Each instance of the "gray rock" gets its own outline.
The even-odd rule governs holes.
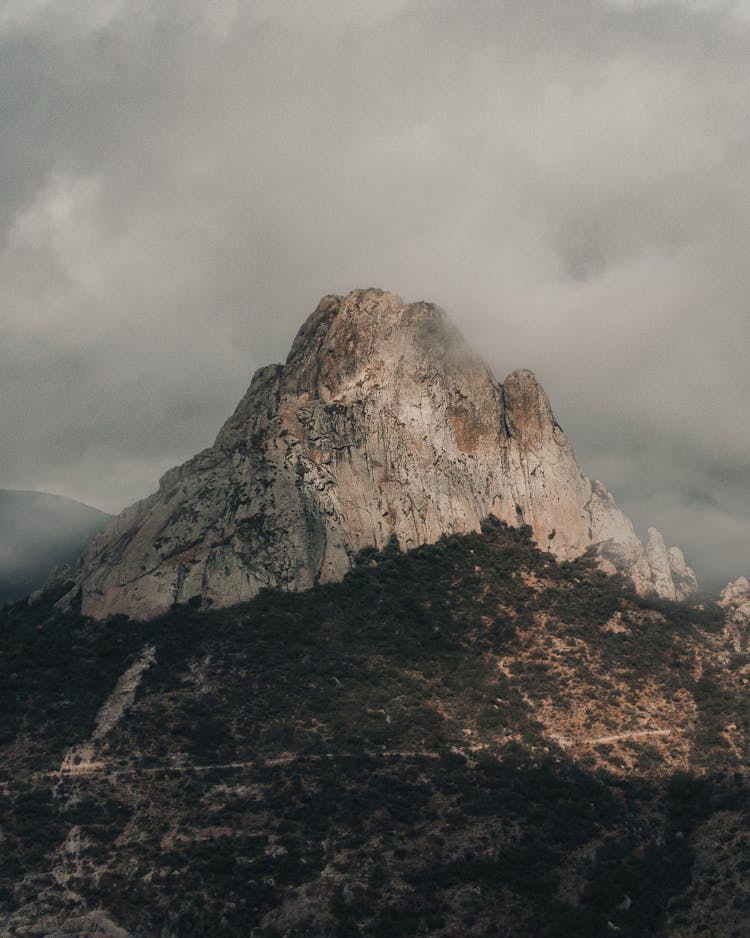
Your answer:
[[[736,580],[729,583],[722,590],[719,597],[719,604],[736,623],[744,625],[750,624],[750,583],[746,577],[742,576]]]
[[[594,546],[605,568],[627,572],[639,591],[673,599],[693,594],[696,580],[678,550],[667,551],[659,535],[646,550],[604,486],[585,477],[539,383],[530,371],[515,371],[499,385],[485,364],[469,348],[441,310],[424,301],[407,305],[394,295],[373,289],[324,297],[298,333],[285,365],[262,367],[211,447],[164,475],[155,494],[124,511],[90,547],[77,574],[75,589],[82,592],[83,612],[99,619],[118,612],[145,619],[192,598],[221,607],[251,598],[264,586],[299,591],[319,582],[337,581],[350,569],[355,553],[365,546],[383,547],[394,534],[403,548],[436,541],[442,534],[475,531],[489,513],[512,525],[529,524],[538,544],[561,559],[572,559]]]
[[[727,584],[719,595],[718,604],[724,611],[725,615],[723,635],[725,646],[732,649],[736,655],[746,655],[750,647],[750,583],[746,577],[742,576]],[[750,669],[744,667],[745,674],[741,675],[742,685],[747,685],[750,680]],[[731,668],[737,664],[726,662]]]

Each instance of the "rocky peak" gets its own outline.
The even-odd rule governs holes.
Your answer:
[[[746,577],[742,576],[727,584],[719,595],[718,603],[723,609],[725,613],[725,619],[723,635],[726,646],[731,647],[736,654],[746,655],[750,649],[750,583]],[[742,682],[747,683],[747,676]]]
[[[521,445],[528,449],[542,446],[546,443],[553,442],[560,443],[565,436],[556,421],[548,398],[533,372],[527,369],[520,369],[509,374],[503,383],[506,424],[511,435],[515,437]]]
[[[699,588],[694,572],[687,565],[682,551],[675,547],[667,548],[663,537],[657,529],[652,527],[648,529],[647,555],[654,592],[663,598],[681,601],[695,596]]]
[[[719,603],[727,612],[730,618],[737,624],[750,624],[750,583],[746,577],[742,576],[727,584],[720,594]]]
[[[538,543],[562,559],[572,559],[593,546],[608,566],[628,573],[639,590],[675,599],[688,596],[696,581],[679,551],[671,551],[654,535],[645,549],[605,488],[585,477],[539,383],[529,370],[513,371],[501,386],[438,307],[424,302],[408,304],[383,290],[369,289],[323,298],[296,336],[286,363],[258,370],[250,388],[209,449],[164,476],[155,495],[126,511],[86,555],[76,583],[83,593],[83,611],[98,618],[117,611],[144,618],[195,596],[221,606],[250,598],[263,586],[295,590],[343,577],[361,547],[383,547],[394,535],[404,548],[437,540],[442,534],[474,531],[489,513],[512,525],[529,524]]]
[[[744,575],[737,579],[728,583],[721,592],[719,602],[723,607],[729,607],[742,604],[750,599],[750,583]]]
[[[442,310],[430,303],[421,302],[405,305],[399,297],[378,289],[356,290],[345,296],[325,296],[299,330],[287,359],[285,369],[299,394],[306,392],[324,397],[360,378],[368,368],[382,361],[407,361],[418,368],[440,362],[445,370],[453,359],[474,359],[479,364]]]

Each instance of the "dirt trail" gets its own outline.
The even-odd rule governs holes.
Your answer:
[[[109,762],[85,760],[77,764],[67,758],[59,770],[35,774],[35,778],[67,778],[101,774],[111,778],[148,775],[164,772],[204,773],[214,770],[226,770],[259,767],[272,767],[289,764],[295,761],[316,762],[326,760],[369,758],[420,758],[439,759],[447,753],[423,750],[369,750],[357,753],[330,752],[326,753],[287,753],[271,758],[208,764],[188,764],[180,761],[162,763],[158,766],[117,768]],[[638,730],[592,738],[574,738],[557,735],[549,736],[564,749],[573,746],[589,746],[614,743],[622,740],[656,736],[671,736],[675,731],[671,729]]]
[[[308,761],[312,762],[328,760],[355,759],[364,757],[375,758],[420,758],[439,759],[446,753],[440,752],[412,750],[408,751],[394,750],[369,750],[358,753],[287,753],[273,758],[210,764],[190,764],[182,762],[164,763],[157,766],[118,768],[108,762],[96,761],[83,761],[77,764],[70,761],[65,762],[59,770],[34,774],[35,779],[52,778],[66,778],[100,774],[113,778],[140,775],[149,775],[169,771],[202,773],[214,770],[225,770],[258,767],[271,767],[289,764],[296,761]]]
[[[551,738],[561,746],[565,748],[576,745],[594,745],[614,743],[621,740],[634,739],[651,736],[665,736],[674,734],[674,730],[670,729],[652,729],[648,730],[627,731],[623,733],[586,739],[566,737],[552,734]]]

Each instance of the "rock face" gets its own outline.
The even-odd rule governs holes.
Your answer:
[[[750,583],[745,576],[739,578],[727,584],[721,592],[719,599],[719,605],[726,610],[729,618],[737,625],[746,626],[750,625]]]
[[[718,603],[725,611],[724,639],[727,646],[731,647],[736,654],[746,654],[750,646],[750,583],[746,577],[742,576],[736,580],[728,583],[720,593]],[[749,675],[743,679],[743,685],[748,683]]]
[[[220,606],[250,599],[264,586],[296,591],[344,576],[358,550],[371,545],[382,547],[395,535],[403,549],[437,540],[442,534],[478,530],[482,518],[491,513],[511,525],[529,524],[539,545],[562,559],[573,559],[593,545],[606,569],[626,571],[639,591],[678,600],[696,592],[695,578],[677,549],[667,550],[660,535],[653,530],[646,549],[604,486],[585,477],[539,383],[530,371],[515,371],[499,385],[481,359],[474,355],[440,309],[423,301],[407,305],[394,295],[375,289],[324,297],[297,334],[286,364],[263,367],[211,447],[163,476],[156,494],[125,510],[91,546],[77,576],[84,613],[100,619],[116,612],[144,619],[196,596]]]
[[[750,603],[750,583],[745,576],[741,576],[737,580],[729,582],[720,593],[719,604],[725,608],[740,609],[746,606]]]

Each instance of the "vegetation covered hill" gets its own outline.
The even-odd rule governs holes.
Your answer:
[[[53,567],[75,563],[91,539],[104,528],[110,516],[94,508],[69,498],[33,491],[0,490],[0,605],[23,598],[43,585]]]
[[[718,607],[645,603],[586,559],[562,565],[533,546],[528,533],[489,520],[481,534],[451,537],[402,555],[396,546],[360,554],[358,566],[343,582],[298,594],[266,592],[241,607],[212,611],[196,600],[146,624],[116,617],[103,624],[54,610],[52,594],[33,606],[17,603],[0,618],[0,747],[0,918],[5,934],[380,936],[745,935],[750,913],[750,785],[748,781],[747,635],[729,639]]]

